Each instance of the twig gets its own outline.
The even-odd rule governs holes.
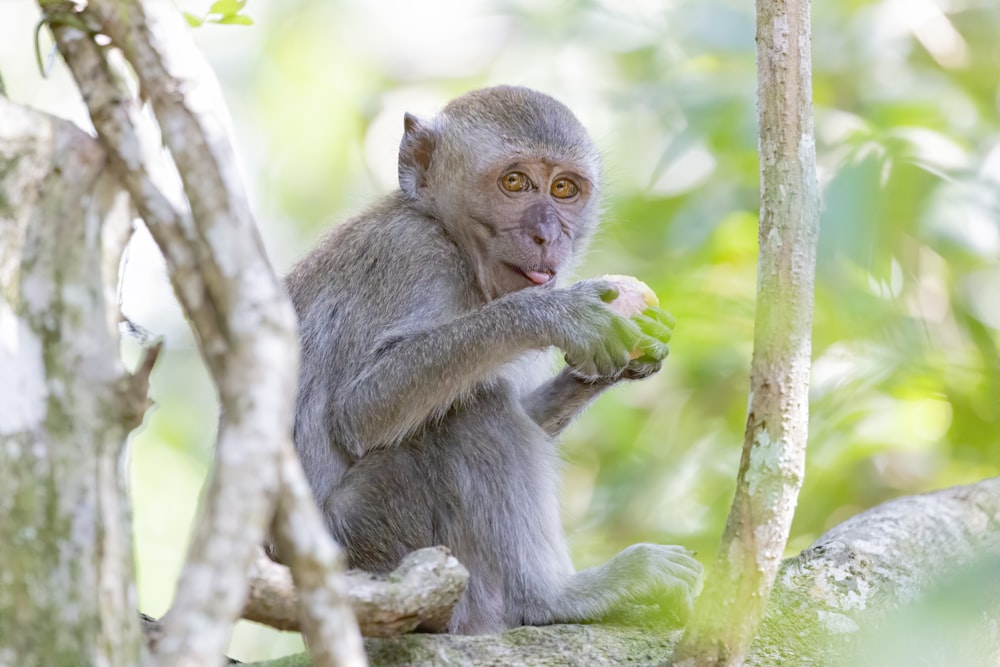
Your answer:
[[[345,579],[346,598],[354,610],[363,634],[370,637],[387,637],[409,632],[418,628],[425,630],[439,630],[443,628],[467,583],[468,573],[444,547],[420,549],[407,556],[396,570],[389,574],[380,576],[354,570],[347,572]],[[251,586],[243,618],[268,625],[281,630],[296,631],[300,629],[298,617],[298,597],[288,568],[274,562],[261,552],[251,572]]]

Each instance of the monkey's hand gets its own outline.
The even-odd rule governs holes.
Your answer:
[[[660,371],[663,362],[669,353],[669,344],[676,321],[671,314],[654,306],[631,318],[645,334],[663,344],[652,349],[642,348],[633,352],[630,362],[618,379],[633,380],[643,379]]]
[[[553,291],[553,296],[558,296],[564,300],[559,309],[564,315],[557,324],[553,343],[564,351],[567,363],[573,375],[582,381],[596,383],[612,383],[622,379],[640,379],[658,372],[669,352],[668,344],[674,320],[668,313],[657,308],[649,308],[630,318],[619,315],[608,304],[618,297],[618,289],[613,282],[603,279],[581,281],[567,289]]]

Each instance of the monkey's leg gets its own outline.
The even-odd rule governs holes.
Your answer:
[[[470,573],[468,587],[452,614],[449,631],[466,634],[493,632],[524,624],[528,607],[534,608],[534,617],[541,613],[540,601],[558,592],[559,585],[574,573],[558,515],[557,483],[559,459],[552,442],[525,413],[516,394],[505,381],[479,387],[472,396],[451,411],[438,428],[425,430],[420,448],[424,492],[416,495],[433,506],[434,544],[445,544]]]
[[[495,395],[484,398],[482,411],[474,404],[467,418],[455,421],[453,433],[464,441],[482,441],[491,435],[495,441],[489,452],[502,454],[489,460],[478,454],[468,465],[489,465],[484,469],[470,468],[470,477],[482,479],[466,493],[482,494],[465,502],[484,516],[475,517],[477,526],[492,528],[488,533],[473,534],[481,551],[485,543],[493,558],[487,564],[500,571],[505,597],[504,625],[541,624],[598,620],[637,603],[654,603],[669,607],[680,618],[688,613],[702,567],[684,547],[652,544],[633,544],[605,564],[578,572],[573,571],[558,514],[556,453],[551,439],[540,431],[535,415],[518,409],[510,397]],[[559,395],[586,395],[587,387],[574,386],[574,379],[567,370],[537,392],[550,399]],[[483,418],[488,405],[493,416],[489,422]],[[553,406],[550,415],[560,411]]]
[[[469,589],[454,611],[450,630],[462,633],[490,632],[518,625],[597,620],[637,602],[671,603],[683,617],[702,568],[683,547],[641,544],[630,547],[604,565],[574,573],[558,514],[557,483],[559,461],[552,442],[521,408],[516,397],[499,389],[483,393],[464,405],[461,413],[453,414],[431,449],[432,467],[440,476],[437,494],[451,499],[438,524],[443,541],[470,571]]]
[[[394,569],[405,555],[419,548],[435,545],[433,534],[434,499],[430,493],[418,450],[404,444],[398,447],[371,452],[351,467],[322,503],[325,516],[332,535],[346,550],[349,567],[376,573],[385,573]]]

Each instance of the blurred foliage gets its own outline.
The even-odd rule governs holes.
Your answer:
[[[252,25],[253,21],[251,17],[241,13],[245,8],[248,0],[218,0],[211,4],[205,15],[198,15],[191,12],[184,12],[184,16],[190,26],[199,27],[207,23],[242,25]]]
[[[652,380],[617,389],[599,401],[565,437],[564,515],[579,566],[601,561],[634,541],[680,542],[712,557],[731,501],[745,420],[755,292],[758,186],[753,3],[734,0],[503,0],[454,1],[254,0],[244,8],[256,25],[243,29],[207,24],[196,31],[230,99],[241,153],[271,256],[283,272],[327,229],[395,185],[395,155],[405,110],[428,116],[465,89],[496,83],[526,84],[554,94],[574,108],[605,151],[609,195],[605,225],[578,276],[627,272],[647,281],[679,322],[665,371]],[[817,280],[808,467],[789,550],[798,550],[843,518],[888,498],[1000,474],[1000,40],[1000,9],[994,0],[817,0],[813,4],[813,52],[817,148],[824,200]],[[158,264],[141,241],[134,247],[125,307],[138,322],[168,334],[169,350],[153,380],[159,407],[135,439],[134,472],[141,600],[146,610],[158,614],[168,603],[200,480],[209,462],[214,414],[210,390]],[[33,78],[20,32],[31,32],[30,15],[24,23],[0,21],[1,62],[11,98],[79,116],[77,99]],[[233,653],[246,658],[284,652],[272,639],[247,639],[243,628]],[[180,2],[198,17],[210,3]]]

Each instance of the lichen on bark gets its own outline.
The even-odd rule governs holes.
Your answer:
[[[108,227],[129,228],[130,218],[105,171],[105,154],[95,140],[70,123],[0,100],[0,198],[4,203],[0,215],[0,365],[5,371],[0,413],[0,560],[0,663],[24,665],[130,665],[138,662],[141,647],[135,603],[130,532],[121,528],[130,520],[119,458],[131,424],[119,408],[127,374],[118,356],[117,305],[105,298],[109,291],[102,268],[120,248],[107,246],[102,231]]]

